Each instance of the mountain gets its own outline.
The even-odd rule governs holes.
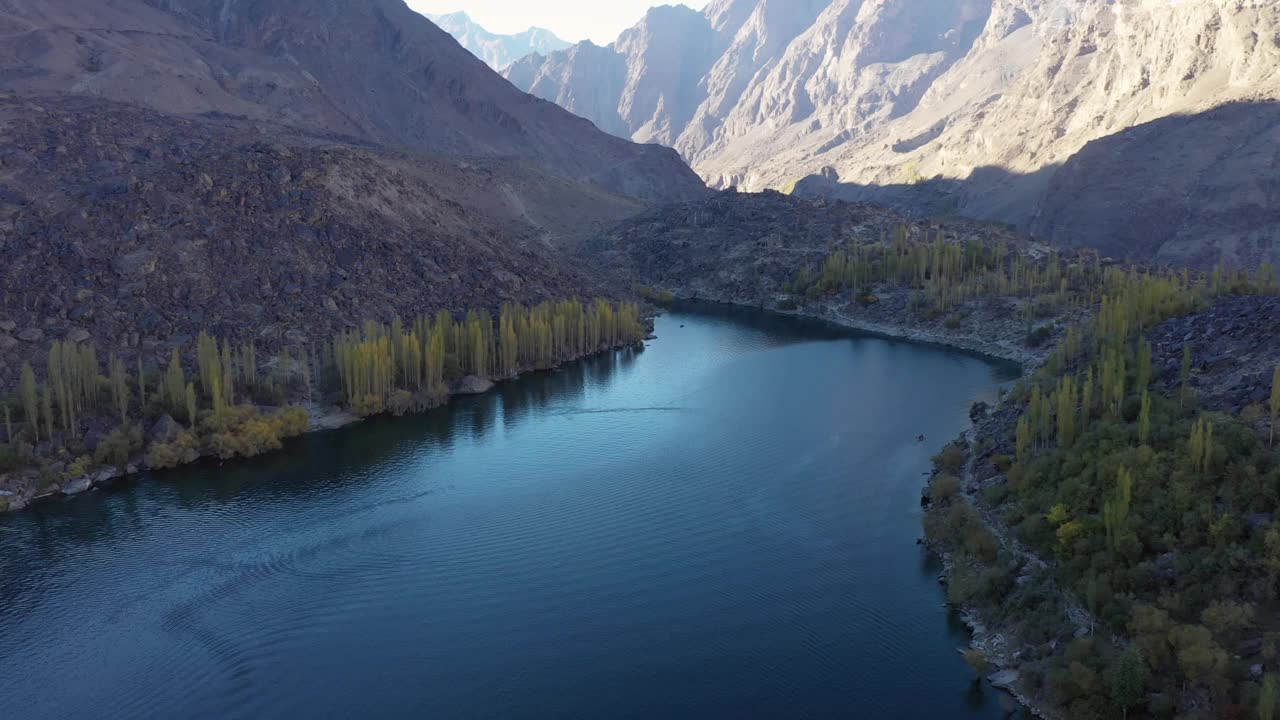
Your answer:
[[[1115,255],[1167,262],[1260,264],[1280,261],[1280,232],[1271,209],[1280,202],[1273,107],[1280,95],[1280,5],[1259,0],[1131,0],[1120,3],[1097,0],[715,0],[701,13],[679,8],[656,9],[607,48],[575,48],[519,61],[504,72],[517,86],[571,109],[617,135],[674,146],[713,187],[773,188],[888,204],[918,214],[955,214],[1003,222],[1056,242],[1097,246]],[[666,65],[652,59],[664,52],[679,59]]]
[[[459,156],[517,158],[574,181],[585,181],[612,193],[654,202],[684,199],[702,192],[701,184],[671,149],[628,143],[600,132],[583,120],[515,89],[444,32],[397,0],[58,0],[1,0],[0,24],[11,41],[0,47],[1,88],[25,95],[60,93],[95,95],[184,116],[215,112],[349,137],[355,140],[402,149]]]
[[[0,141],[0,382],[8,386],[25,360],[39,359],[51,340],[92,338],[100,350],[160,362],[202,330],[258,343],[265,351],[327,341],[335,333],[368,320],[610,292],[561,250],[579,238],[660,202],[706,196],[707,190],[673,150],[614,138],[556,106],[520,92],[400,0],[0,0]]]
[[[443,15],[427,14],[428,18],[451,35],[464,47],[496,70],[501,70],[517,60],[531,54],[546,54],[570,47],[571,43],[562,40],[549,30],[533,27],[518,34],[504,35],[490,32],[476,23],[463,11]]]

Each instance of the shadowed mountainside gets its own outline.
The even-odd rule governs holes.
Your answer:
[[[0,31],[10,39],[0,49],[4,90],[39,96],[60,93],[95,95],[183,115],[216,112],[289,125],[315,132],[335,133],[397,148],[462,156],[519,158],[576,181],[587,182],[614,193],[649,201],[685,200],[702,192],[701,183],[671,149],[641,146],[612,137],[550,103],[529,96],[511,86],[446,33],[398,0],[207,0],[0,0]]]
[[[943,210],[1004,222],[1062,244],[1096,244],[1110,254],[1164,262],[1255,264],[1267,257],[1270,221],[1265,202],[1276,175],[1270,104],[1280,98],[1280,4],[1264,0],[1132,0],[1122,3],[1086,0],[714,0],[702,11],[657,8],[607,48],[585,45],[516,63],[505,72],[515,84],[592,119],[611,133],[675,146],[713,187],[790,189],[803,177],[821,175],[841,183],[842,196],[874,201],[918,196],[926,202],[914,212]],[[1126,221],[1116,210],[1137,207],[1138,217]],[[924,195],[897,187],[926,184]],[[1117,150],[1124,161],[1103,161]]]
[[[638,209],[595,190],[511,161],[463,162],[448,158],[386,153],[236,118],[184,119],[91,98],[28,99],[0,97],[0,336],[0,382],[13,382],[22,361],[37,357],[50,340],[93,340],[98,348],[160,360],[204,329],[226,338],[256,339],[264,349],[327,341],[334,332],[376,319],[564,297],[594,295],[604,290],[547,247],[540,223],[558,226],[615,220]]]
[[[1201,114],[1168,116],[1089,143],[1063,163],[1023,175],[992,167],[977,168],[965,180],[936,177],[903,184],[869,185],[842,182],[832,169],[796,183],[795,194],[883,204],[909,214],[963,216],[1005,222],[1059,247],[1093,247],[1112,257],[1164,264],[1210,267],[1220,262],[1239,267],[1257,267],[1265,263],[1280,266],[1280,128],[1280,103],[1232,103]]]

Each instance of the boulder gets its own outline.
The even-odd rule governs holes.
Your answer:
[[[67,332],[65,339],[74,343],[80,343],[88,340],[91,336],[89,332],[82,328],[73,328]]]
[[[0,322],[0,332],[10,333],[16,330],[17,325],[15,321],[11,320],[4,320]]]
[[[1019,672],[1015,669],[1005,669],[992,674],[987,678],[993,687],[1004,690],[1014,690],[1019,679]]]
[[[41,341],[44,336],[43,330],[36,328],[29,328],[20,332],[17,336],[19,340],[30,343],[36,343]]]
[[[115,269],[121,276],[139,276],[149,274],[155,270],[158,255],[153,251],[144,249],[118,256],[113,263]]]
[[[92,478],[87,476],[72,480],[65,484],[62,489],[63,494],[68,495],[77,495],[87,491],[92,487]]]
[[[156,420],[148,432],[148,440],[152,442],[168,443],[176,439],[182,428],[170,415],[166,414]]]
[[[487,379],[472,375],[469,375],[457,382],[452,388],[451,392],[456,395],[476,395],[485,393],[494,387],[494,383]]]
[[[971,407],[969,414],[971,421],[977,422],[987,417],[990,411],[990,406],[985,402],[979,401],[974,403]]]

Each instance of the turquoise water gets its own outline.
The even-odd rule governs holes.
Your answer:
[[[919,493],[932,452],[965,428],[971,402],[989,400],[1017,370],[943,349],[859,336],[808,323],[747,312],[682,312],[658,318],[657,339],[643,352],[623,351],[518,381],[418,418],[380,419],[295,441],[283,452],[247,463],[196,466],[0,518],[0,695],[4,718],[279,718],[283,717],[580,718],[726,717],[1001,718],[1008,700],[978,685],[955,650],[966,642],[963,628],[944,607],[937,566],[920,547]]]

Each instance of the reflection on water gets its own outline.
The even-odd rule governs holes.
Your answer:
[[[825,325],[750,312],[698,309],[661,317],[650,349],[614,353],[502,385],[494,392],[416,417],[374,419],[347,429],[300,438],[280,453],[244,463],[197,465],[0,519],[0,697],[15,700],[4,717],[707,717],[1005,717],[1001,694],[975,684],[955,648],[965,642],[963,628],[943,606],[936,562],[919,549],[919,487],[931,452],[914,437],[949,438],[963,429],[971,401],[989,399],[1017,370],[963,354],[851,334]]]

